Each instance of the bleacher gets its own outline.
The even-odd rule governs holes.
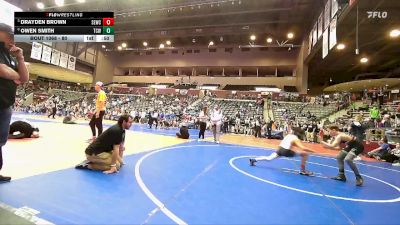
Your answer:
[[[263,118],[263,109],[258,106],[254,100],[242,100],[220,99],[204,98],[204,99],[196,104],[197,110],[197,114],[201,109],[201,107],[206,106],[208,106],[209,110],[213,109],[215,105],[218,105],[221,109],[223,113],[223,115],[227,117],[232,118],[236,116],[237,112],[240,112],[242,117],[248,117],[252,118],[257,117]]]
[[[272,110],[275,120],[284,120],[283,115],[286,110],[288,118],[294,118],[298,121],[306,121],[310,119],[306,116],[309,111],[313,119],[318,121],[330,115],[335,112],[337,108],[335,104],[328,104],[324,107],[322,104],[318,104],[298,102],[273,102],[272,106]]]

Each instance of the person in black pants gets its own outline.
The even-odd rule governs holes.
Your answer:
[[[95,89],[98,93],[96,101],[96,110],[90,121],[89,125],[90,125],[92,133],[92,141],[96,139],[96,126],[97,128],[99,137],[102,134],[103,130],[103,125],[102,123],[106,108],[106,102],[107,98],[105,93],[102,89],[103,85],[104,84],[100,81],[96,83],[95,88]]]
[[[332,179],[344,182],[346,182],[344,163],[346,162],[353,171],[355,175],[356,179],[356,186],[363,186],[363,179],[355,163],[353,162],[357,155],[361,154],[364,150],[363,142],[356,136],[351,135],[343,133],[339,131],[339,127],[335,125],[330,125],[328,128],[329,135],[335,139],[330,143],[322,141],[321,144],[325,147],[336,150],[341,150],[336,158],[338,163],[339,173],[336,177],[333,177]],[[346,147],[342,149],[340,147],[341,142],[346,142]]]
[[[199,120],[200,128],[199,135],[199,139],[197,140],[201,140],[201,137],[204,141],[204,136],[207,124],[208,119],[209,119],[208,115],[208,111],[207,107],[203,107],[203,109],[200,113],[198,118]]]
[[[54,120],[55,118],[55,117],[57,110],[57,106],[56,101],[53,101],[52,104],[52,113],[48,115],[48,117],[49,119],[51,115],[52,116]]]
[[[176,133],[176,135],[178,138],[185,139],[189,139],[190,135],[188,129],[187,124],[183,123],[180,129],[180,132],[178,133]]]
[[[261,125],[260,118],[256,118],[255,125],[255,137],[258,138],[256,137],[260,138],[261,136]]]
[[[268,139],[271,139],[272,137],[272,126],[274,122],[273,120],[270,120],[267,125],[267,135]]]
[[[39,136],[39,130],[38,128],[33,126],[29,123],[24,121],[14,121],[10,126],[9,134],[8,139],[14,139],[33,138],[38,138]]]
[[[25,65],[23,50],[20,48],[15,46],[12,27],[3,23],[0,23],[0,171],[3,165],[2,148],[6,143],[8,138],[9,129],[12,113],[12,107],[15,101],[17,85],[27,82],[29,79],[29,73]],[[6,182],[11,180],[11,177],[0,175],[0,182]]]

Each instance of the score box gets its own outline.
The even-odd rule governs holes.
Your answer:
[[[103,35],[107,35],[114,34],[114,27],[103,27]]]
[[[103,18],[103,26],[113,26],[114,24],[114,18]]]

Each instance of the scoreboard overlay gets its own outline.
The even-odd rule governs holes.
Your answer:
[[[19,42],[35,42],[39,41],[50,42],[114,42],[114,12],[14,12],[14,41]]]

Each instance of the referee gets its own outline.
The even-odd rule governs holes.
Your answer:
[[[99,137],[102,134],[103,130],[103,125],[102,123],[106,108],[106,102],[107,98],[105,93],[102,89],[103,87],[103,83],[99,81],[95,83],[95,89],[97,93],[98,91],[96,102],[96,109],[93,115],[89,124],[92,132],[92,140],[93,142],[96,138],[96,126],[97,128]]]

